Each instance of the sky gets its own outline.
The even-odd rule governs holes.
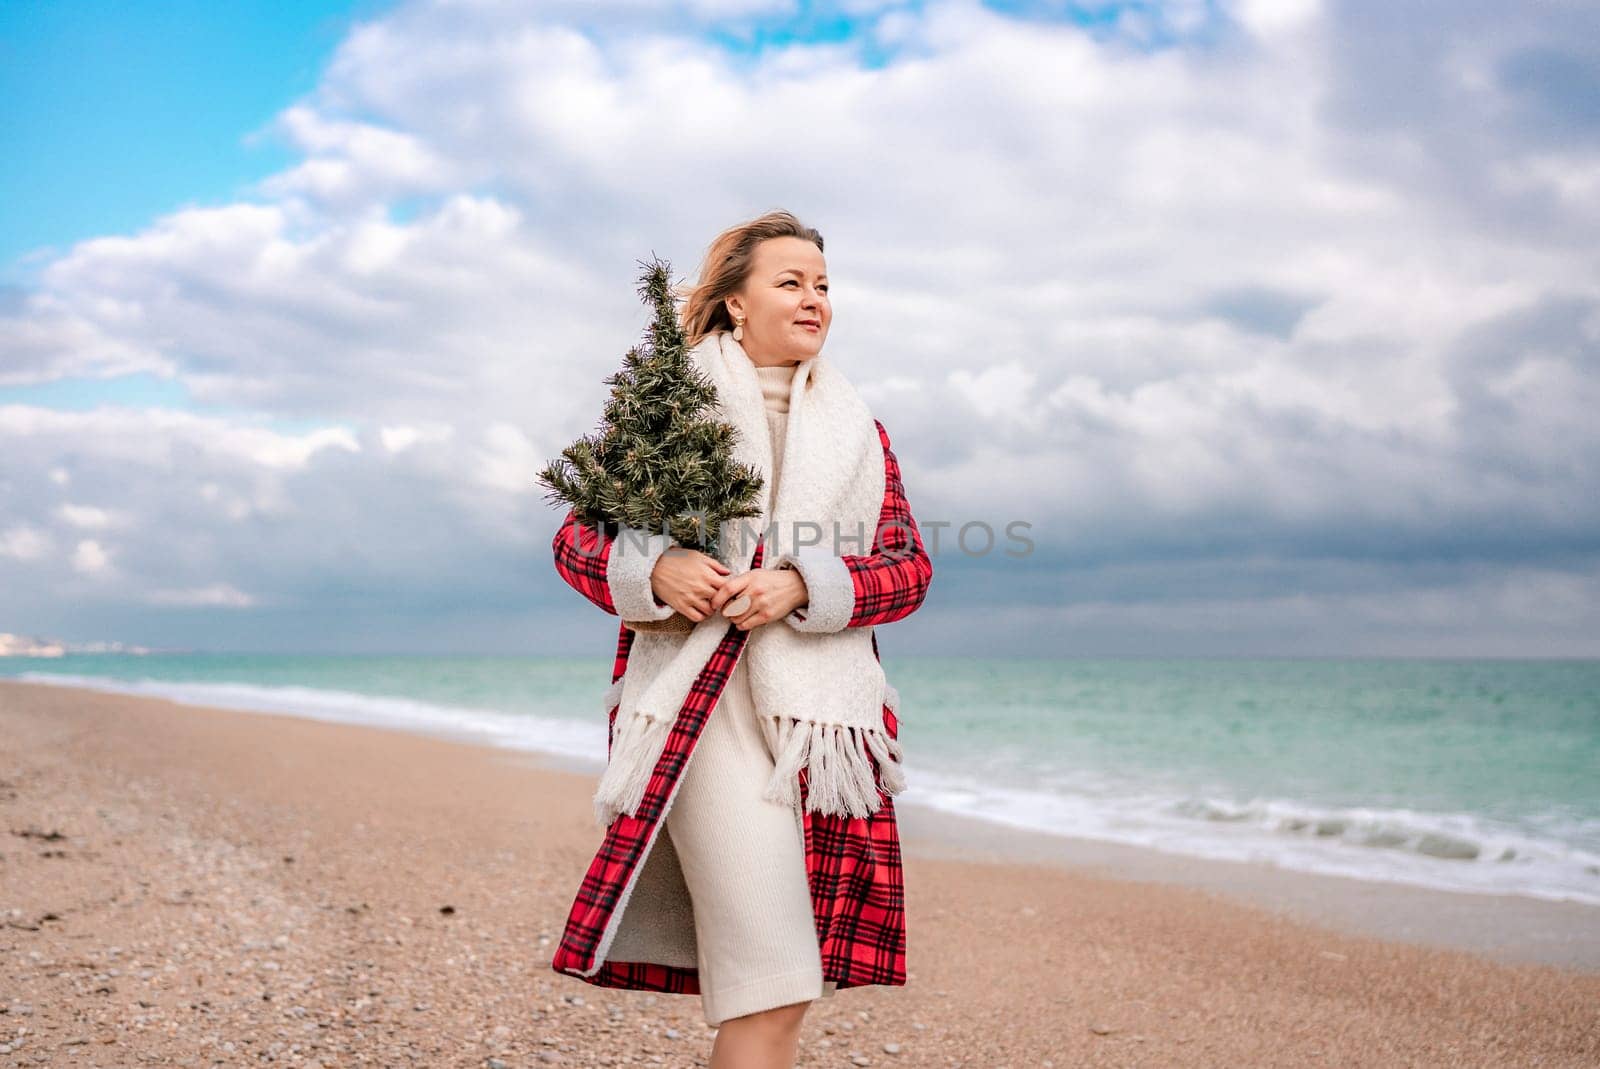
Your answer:
[[[0,1],[0,392],[0,631],[151,646],[258,652],[609,653],[616,626],[554,575],[549,542],[561,516],[535,474],[598,420],[609,376],[648,322],[635,290],[640,262],[659,254],[690,280],[716,232],[772,208],[788,208],[824,234],[835,317],[825,349],[888,429],[923,534],[943,524],[927,603],[880,636],[891,653],[1045,656],[1600,657],[1600,89],[1600,11],[1587,3],[1402,5],[1305,0],[1044,3],[656,0],[43,4]],[[1028,523],[1029,553],[1007,555],[1012,522]]]

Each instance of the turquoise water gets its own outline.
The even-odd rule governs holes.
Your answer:
[[[1145,845],[1177,854],[1248,860],[1290,868],[1461,890],[1600,903],[1600,662],[1305,660],[1001,660],[893,656],[884,663],[901,696],[901,734],[909,786],[900,800],[1044,832]],[[549,752],[602,768],[605,750],[604,693],[610,659],[207,655],[109,656],[0,660],[0,675],[163,696],[194,703],[393,727]]]

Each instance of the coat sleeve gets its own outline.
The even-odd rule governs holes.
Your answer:
[[[784,618],[796,631],[836,632],[848,627],[874,626],[900,620],[922,605],[933,574],[932,562],[925,550],[905,492],[900,470],[882,423],[874,419],[883,448],[885,467],[885,492],[872,553],[857,555],[835,555],[825,546],[803,546],[781,556],[776,567],[791,567],[801,572],[809,593],[809,603]]]
[[[562,579],[602,610],[625,620],[662,620],[672,615],[675,610],[655,597],[650,581],[656,561],[672,543],[668,536],[621,525],[613,535],[605,525],[583,524],[570,509],[552,541],[555,567]]]

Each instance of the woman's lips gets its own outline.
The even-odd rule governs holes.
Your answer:
[[[818,323],[806,321],[803,321],[797,324],[808,330],[816,331],[820,331],[820,326]]]

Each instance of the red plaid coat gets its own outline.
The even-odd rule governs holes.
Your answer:
[[[551,967],[597,986],[691,994],[700,993],[697,968],[647,961],[593,960],[606,932],[620,922],[616,907],[664,825],[673,787],[750,634],[730,623],[725,637],[699,674],[675,721],[636,816],[620,815],[612,822],[581,883]],[[803,812],[806,865],[824,977],[839,988],[867,985],[902,985],[906,982],[904,900],[900,847],[892,798],[880,789],[881,808],[864,819]],[[932,567],[906,499],[900,471],[882,423],[874,420],[883,446],[886,490],[872,554],[842,556],[853,580],[855,599],[849,627],[871,627],[902,619],[921,605],[931,581]],[[556,567],[564,580],[606,612],[616,615],[606,579],[611,540],[569,514],[552,540]],[[620,629],[611,681],[623,677],[634,633],[624,624]],[[898,720],[886,704],[883,713],[886,730],[897,739]],[[608,713],[608,755],[618,707],[614,705]],[[806,769],[800,769],[798,784],[802,801],[806,796]],[[758,544],[751,567],[759,567],[765,546]],[[786,626],[778,620],[763,626]]]

